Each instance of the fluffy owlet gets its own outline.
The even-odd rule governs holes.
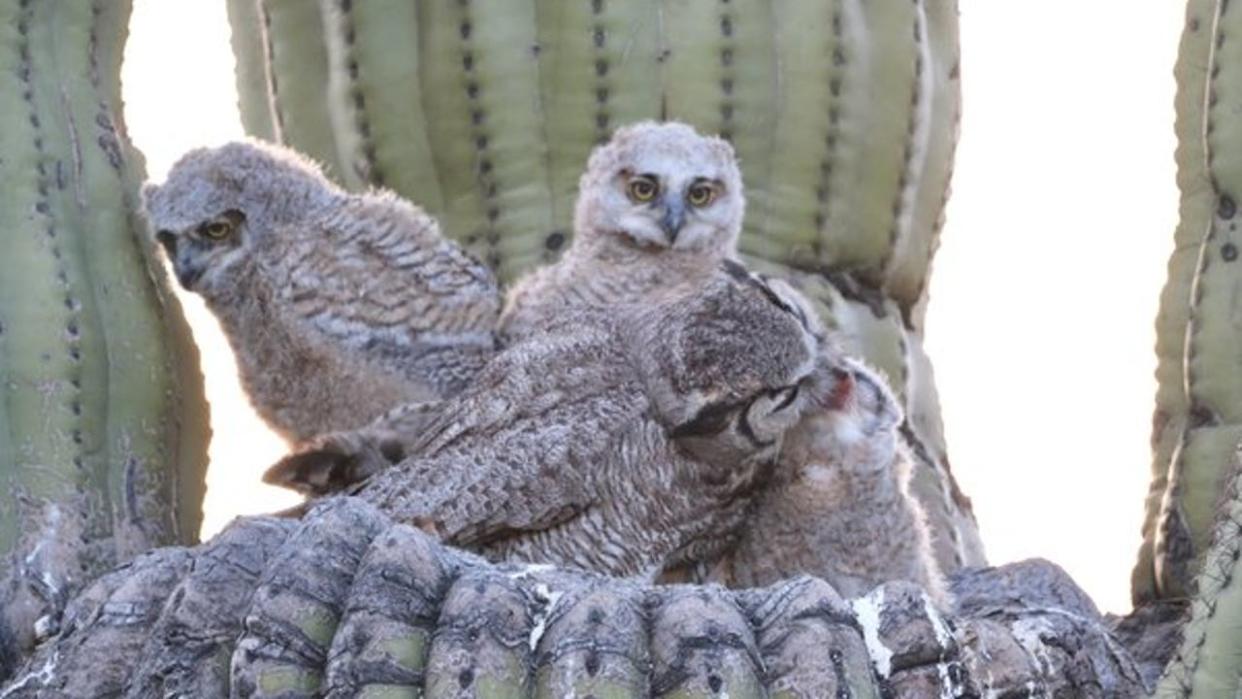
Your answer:
[[[618,129],[610,141],[593,151],[579,185],[572,244],[558,262],[530,273],[510,290],[500,325],[505,338],[523,337],[545,320],[572,306],[649,302],[674,285],[708,278],[723,259],[733,258],[744,212],[742,181],[732,147],[721,138],[701,136],[686,124],[643,122]]]
[[[593,151],[580,182],[572,244],[558,263],[533,271],[511,288],[500,324],[502,340],[514,343],[573,309],[657,302],[674,289],[704,284],[734,254],[744,212],[742,181],[732,147],[720,138],[701,136],[686,124],[643,122],[617,130],[610,141]],[[315,451],[352,468],[332,468],[333,482],[290,480],[278,469],[269,472],[268,481],[321,495],[348,485],[344,478],[360,478],[388,466],[418,434],[436,408],[433,404],[406,404],[357,431],[336,431],[302,447],[310,459]]]
[[[922,508],[908,490],[912,464],[898,430],[903,414],[882,377],[854,359],[823,360],[822,364],[836,376],[828,390],[815,391],[818,401],[786,435],[772,485],[756,501],[734,549],[713,563],[701,567],[695,579],[740,587],[760,587],[799,574],[812,574],[827,580],[845,597],[860,597],[882,582],[902,579],[920,584],[934,601],[947,608],[946,585],[934,557]]]
[[[426,412],[405,461],[371,476],[353,491],[392,515],[438,532],[447,542],[492,556],[580,567],[611,574],[652,576],[668,563],[718,555],[758,490],[766,483],[783,435],[815,400],[810,387],[821,340],[801,314],[758,278],[730,265],[704,284],[674,288],[661,303],[570,309],[538,334],[509,346],[482,370],[471,387]],[[332,481],[333,462],[292,456],[277,466],[286,481]]]
[[[490,271],[440,234],[433,218],[387,191],[352,195],[331,184],[314,164],[285,149],[253,141],[192,151],[174,165],[164,185],[146,185],[144,196],[150,223],[182,286],[201,295],[220,322],[237,356],[243,384],[261,416],[288,440],[299,441],[327,431],[362,425],[397,404],[452,395],[461,389],[495,351],[494,335],[500,304],[497,284]]]

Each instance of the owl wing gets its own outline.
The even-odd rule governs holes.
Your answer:
[[[279,255],[268,255],[264,263],[278,302],[287,304],[295,317],[302,318],[310,329],[358,353],[402,358],[434,351],[443,346],[476,343],[490,350],[501,301],[500,289],[492,272],[455,243],[442,237],[433,218],[391,194],[358,196],[316,225],[304,225],[277,232],[285,243]]]
[[[582,514],[601,496],[596,489],[611,460],[621,458],[613,446],[618,435],[643,421],[647,403],[640,386],[618,355],[615,338],[587,337],[540,337],[521,344],[499,355],[466,392],[443,403],[444,409],[426,425],[426,432],[414,443],[406,460],[363,483],[355,492],[401,520],[432,523],[445,539],[459,545],[480,546],[512,536],[550,528]]]

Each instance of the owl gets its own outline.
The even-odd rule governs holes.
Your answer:
[[[609,574],[651,578],[669,562],[719,555],[753,499],[769,478],[784,434],[816,400],[810,387],[826,384],[814,378],[822,338],[777,291],[736,265],[726,265],[702,284],[676,286],[659,303],[570,308],[540,332],[506,348],[458,395],[420,413],[418,434],[401,463],[376,473],[351,490],[396,518],[433,530],[449,543],[499,559],[514,559],[590,569]],[[338,462],[319,453],[290,456],[275,468],[285,482],[330,482]]]
[[[395,405],[453,395],[462,389],[495,351],[495,332],[501,304],[499,288],[490,270],[440,235],[436,222],[421,210],[389,192],[347,193],[327,180],[316,165],[285,148],[253,141],[191,151],[173,166],[165,183],[143,188],[148,220],[182,287],[200,295],[218,319],[236,355],[243,385],[260,415],[290,442],[367,423]]]
[[[643,122],[618,129],[610,141],[593,151],[579,184],[573,243],[558,263],[531,272],[510,290],[499,328],[503,342],[515,343],[575,308],[657,302],[673,290],[701,285],[718,271],[722,263],[733,258],[745,208],[742,181],[732,147],[720,138],[701,136],[686,124]],[[337,467],[307,471],[326,481],[290,478],[289,469],[272,469],[268,481],[315,495],[326,495],[388,466],[403,454],[407,442],[417,439],[426,419],[436,411],[433,404],[415,403],[398,406],[360,430],[339,430],[302,445],[305,459],[331,458]]]
[[[618,129],[609,141],[592,152],[579,184],[572,243],[558,263],[532,271],[509,291],[500,325],[503,338],[520,338],[571,306],[649,302],[676,284],[708,278],[723,260],[734,256],[745,208],[742,180],[732,147],[720,138],[700,135],[683,123],[642,122]]]
[[[715,562],[702,567],[694,579],[741,587],[761,587],[798,574],[811,574],[827,580],[845,597],[860,597],[884,581],[903,580],[919,583],[942,609],[948,609],[947,588],[932,551],[929,532],[921,506],[908,490],[912,463],[898,430],[903,414],[884,379],[857,359],[824,356],[817,377],[835,377],[813,394],[819,399],[787,433],[771,486],[758,497],[734,548]]]

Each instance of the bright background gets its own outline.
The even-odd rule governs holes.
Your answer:
[[[927,344],[934,359],[954,471],[975,505],[990,561],[998,563],[1041,555],[1062,564],[1106,611],[1128,610],[1128,579],[1137,546],[1150,457],[1148,442],[1154,393],[1153,323],[1176,218],[1172,127],[1173,67],[1183,3],[1124,0],[960,0],[965,109],[951,203],[932,282]],[[188,148],[240,138],[224,4],[215,0],[136,0],[124,73],[127,123],[155,181]],[[195,297],[183,297],[202,351],[214,426],[204,537],[238,514],[268,511],[295,502],[291,495],[259,484],[258,475],[286,448],[255,417],[237,385],[235,365],[214,321]]]

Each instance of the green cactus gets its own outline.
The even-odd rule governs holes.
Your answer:
[[[1196,591],[1191,601],[1190,615],[1183,628],[1181,642],[1154,695],[1161,698],[1194,699],[1201,697],[1238,696],[1242,691],[1242,645],[1238,641],[1239,620],[1242,616],[1242,450],[1233,456],[1225,488],[1226,497],[1220,503],[1210,546],[1205,553],[1203,566],[1196,582]]]
[[[1218,0],[1190,0],[1177,66],[1178,183],[1181,191],[1181,215],[1157,324],[1158,390],[1153,439],[1155,453],[1142,548],[1132,581],[1135,600],[1183,598],[1194,594],[1193,578],[1201,566],[1233,450],[1242,439],[1242,380],[1237,351],[1242,339],[1242,327],[1237,322],[1242,285],[1238,259],[1242,236],[1238,231],[1237,202],[1242,194],[1242,140],[1235,116],[1242,107],[1242,92],[1234,70],[1242,70],[1242,11]]]
[[[1041,560],[970,572],[954,586],[960,607],[943,616],[915,584],[887,582],[863,599],[847,602],[825,581],[803,577],[749,591],[706,586],[659,586],[543,566],[492,563],[450,547],[352,497],[318,502],[302,519],[240,518],[210,542],[194,548],[160,548],[97,580],[69,606],[63,632],[40,648],[1,691],[5,696],[392,697],[765,697],[788,699],[978,696],[1135,697],[1142,691],[1137,665],[1110,639],[1098,612],[1060,569]]]
[[[8,652],[29,644],[36,619],[52,622],[70,593],[102,571],[153,546],[196,540],[200,522],[208,426],[196,351],[160,267],[153,263],[138,214],[137,186],[142,177],[142,160],[129,144],[120,117],[120,61],[130,10],[129,2],[84,3],[5,0],[0,5],[0,180],[4,185],[0,222],[7,246],[0,262],[0,472],[5,479],[0,500],[0,549],[5,553],[2,641]]]
[[[948,469],[935,386],[922,342],[922,310],[929,266],[943,218],[959,114],[957,3],[953,1],[855,3],[802,0],[733,3],[716,0],[554,2],[550,0],[320,1],[322,34],[312,34],[310,18],[299,24],[298,51],[327,54],[327,77],[319,60],[279,61],[280,46],[293,43],[274,19],[287,0],[231,1],[241,107],[250,134],[271,137],[339,166],[334,171],[345,186],[384,185],[428,208],[448,232],[491,263],[505,281],[554,258],[567,242],[577,182],[591,148],[619,125],[642,119],[678,119],[730,138],[739,154],[747,191],[748,213],[739,248],[755,266],[799,279],[849,346],[885,371],[908,408],[907,434],[920,460],[914,485],[933,521],[941,565],[948,570],[984,562],[976,524]],[[268,128],[264,114],[279,106],[284,85],[326,84],[330,88],[296,105],[303,122],[331,121],[332,130]],[[269,17],[259,40],[246,18]],[[275,52],[254,46],[276,35]]]

